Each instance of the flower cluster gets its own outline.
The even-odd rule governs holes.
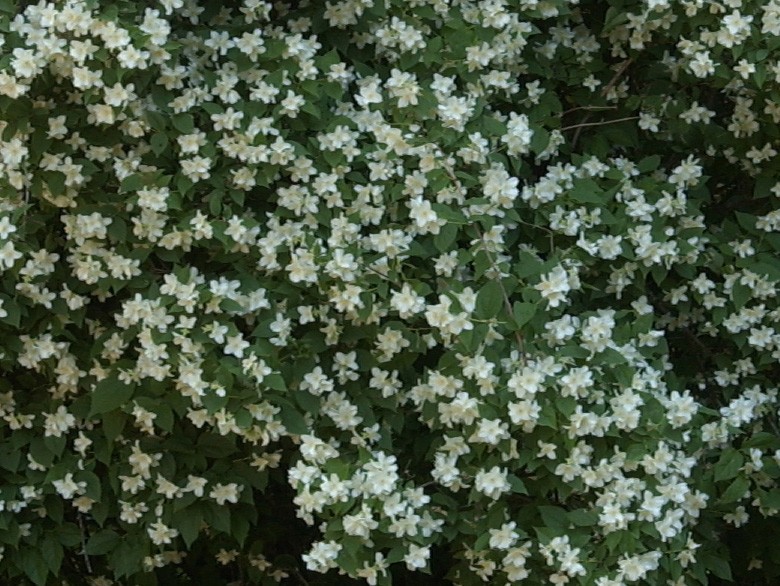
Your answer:
[[[349,0],[216,3],[170,0],[149,3],[43,0],[0,3],[0,441],[0,576],[45,585],[50,575],[100,585],[145,580],[275,583],[293,577],[314,585],[323,573],[373,584],[402,583],[413,573],[443,572],[452,583],[706,584],[709,576],[772,579],[780,570],[767,542],[738,538],[780,514],[777,363],[780,351],[777,125],[780,120],[780,3],[634,0],[617,4],[563,0]],[[733,568],[720,537],[727,532],[736,536]]]

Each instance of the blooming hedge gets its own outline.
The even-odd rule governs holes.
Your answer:
[[[369,0],[201,2],[195,0],[0,2],[0,577],[13,584],[342,584],[346,583],[666,585],[779,580],[780,431],[778,427],[780,232],[780,2],[745,0]]]

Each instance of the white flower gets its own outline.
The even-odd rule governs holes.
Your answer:
[[[227,502],[237,504],[239,496],[243,489],[244,488],[235,483],[231,483],[224,485],[220,483],[216,483],[209,494],[209,497],[214,499],[219,505],[223,505]]]
[[[704,51],[700,52],[697,52],[687,66],[696,77],[703,78],[713,74],[715,70],[715,64],[712,60],[708,51]]]
[[[737,65],[733,67],[733,70],[740,75],[743,79],[747,80],[750,76],[752,74],[756,72],[756,68],[755,64],[750,62],[745,59],[741,59]]]
[[[525,154],[529,152],[532,138],[534,133],[530,126],[529,117],[525,114],[519,114],[511,111],[509,120],[507,123],[507,133],[501,137],[501,141],[507,145],[507,154],[515,156]]]
[[[383,98],[379,89],[379,81],[376,77],[372,77],[360,81],[360,90],[358,94],[354,96],[355,102],[362,107],[365,107],[371,104],[381,103]]]
[[[72,473],[68,472],[63,479],[53,481],[52,483],[56,491],[62,498],[70,500],[77,494],[82,494],[86,489],[87,484],[83,481],[79,482],[75,481]]]
[[[494,466],[488,471],[480,470],[475,477],[475,488],[493,500],[497,500],[504,494],[510,491],[511,487],[508,481],[508,473],[506,468],[501,468]]]
[[[55,413],[45,413],[44,434],[45,437],[60,437],[70,429],[75,426],[76,420],[74,416],[68,412],[65,406],[60,405]]]
[[[415,314],[422,312],[425,308],[425,302],[424,298],[415,292],[408,283],[404,283],[399,291],[393,292],[390,301],[391,308],[398,312],[400,317],[404,319],[410,318]]]
[[[331,540],[328,542],[315,542],[312,546],[307,554],[303,554],[302,558],[305,563],[308,570],[324,573],[329,569],[337,567],[336,560],[338,555],[342,548],[341,544]]]
[[[499,419],[490,420],[488,419],[482,419],[478,424],[476,430],[469,439],[470,442],[485,443],[492,445],[497,445],[501,441],[509,438],[508,425]]]
[[[438,234],[441,228],[446,222],[439,219],[437,213],[433,210],[429,201],[423,199],[422,196],[416,196],[410,200],[407,204],[410,210],[410,218],[414,223],[419,233],[424,234],[429,233]]]
[[[408,569],[412,571],[419,569],[425,568],[429,558],[430,558],[430,546],[420,546],[410,543],[408,552],[404,556],[404,561]]]
[[[515,530],[517,525],[514,521],[503,524],[500,529],[495,529],[491,528],[489,531],[490,537],[489,544],[491,548],[505,550],[511,548],[519,537],[519,535]]]
[[[549,309],[557,307],[566,300],[566,294],[571,290],[569,276],[565,270],[559,265],[554,268],[550,273],[543,275],[541,281],[535,287],[541,294],[543,299],[547,301]]]
[[[227,342],[224,348],[225,355],[226,354],[232,355],[238,358],[242,358],[244,354],[244,350],[250,346],[249,342],[244,339],[240,332],[236,336],[227,336]]]
[[[22,258],[23,255],[15,249],[13,242],[8,241],[0,250],[0,267],[7,269],[12,267],[18,259]]]
[[[656,116],[648,112],[640,112],[638,125],[641,129],[650,131],[651,132],[659,132],[659,127],[660,119]]]
[[[173,539],[179,535],[179,531],[177,529],[171,528],[164,524],[159,520],[152,524],[147,528],[147,532],[154,545],[164,545],[171,544]]]

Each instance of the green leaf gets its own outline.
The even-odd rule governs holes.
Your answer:
[[[736,477],[739,470],[744,465],[744,459],[741,453],[737,450],[733,448],[729,448],[722,453],[714,469],[714,479],[717,481],[728,480]]]
[[[604,23],[601,34],[605,34],[620,25],[626,22],[628,18],[625,12],[619,8],[611,5],[606,12]]]
[[[174,417],[173,412],[169,406],[163,402],[151,409],[157,416],[154,422],[157,427],[164,431],[170,432],[173,430],[174,422]]]
[[[132,396],[134,391],[134,385],[127,384],[120,381],[116,375],[112,375],[97,384],[91,394],[91,405],[89,417],[109,412],[120,407],[128,402]]]
[[[490,281],[481,288],[477,296],[475,312],[478,318],[483,319],[489,319],[498,315],[503,303],[503,291],[501,285],[498,281]]]
[[[45,586],[47,575],[49,571],[48,565],[39,551],[25,547],[18,554],[21,568],[30,580],[38,586]]]
[[[158,133],[153,134],[151,138],[150,143],[152,150],[155,154],[159,155],[166,151],[168,144],[168,140],[165,134],[161,132],[156,132]]]
[[[10,325],[16,328],[18,328],[21,322],[21,308],[13,299],[1,294],[0,297],[3,301],[3,308],[7,315],[0,319],[1,321]]]
[[[143,178],[137,174],[133,174],[123,179],[120,185],[120,192],[124,193],[127,192],[133,192],[138,190],[142,188],[144,184]]]
[[[540,506],[539,511],[545,526],[545,527],[555,529],[564,529],[568,530],[570,523],[567,512],[562,507],[548,506]]]
[[[286,401],[282,400],[277,400],[281,409],[279,416],[287,431],[292,434],[299,435],[310,433],[312,429],[307,425],[303,416],[293,405]]]
[[[524,278],[539,275],[544,271],[544,263],[531,253],[523,251],[519,254],[517,262],[514,265],[514,273],[517,277]]]
[[[749,300],[753,296],[753,292],[751,288],[741,283],[737,282],[731,290],[731,299],[734,303],[734,306],[738,309],[742,309]]]
[[[50,436],[43,439],[45,445],[48,450],[57,457],[61,456],[66,444],[66,439],[67,438],[63,437]]]
[[[517,327],[520,328],[529,322],[534,316],[536,311],[537,305],[533,303],[525,302],[515,302],[513,305],[513,316]]]
[[[755,226],[757,218],[753,215],[742,212],[735,212],[735,215],[739,224],[746,232],[751,233],[755,233],[756,231]]]
[[[646,173],[654,171],[658,169],[660,165],[661,159],[660,155],[653,155],[647,157],[643,159],[638,163],[637,168],[641,173]]]
[[[157,112],[147,110],[145,114],[151,128],[158,131],[164,131],[166,126],[166,117]]]
[[[116,531],[109,529],[102,529],[91,535],[86,545],[85,550],[88,555],[104,555],[114,550],[121,541],[120,535]]]
[[[224,113],[223,108],[219,105],[215,103],[211,102],[204,102],[201,106],[207,113],[211,115]]]
[[[301,110],[308,113],[314,118],[318,120],[320,119],[322,115],[320,109],[314,104],[310,102],[306,102],[301,108]]]
[[[727,556],[719,555],[714,552],[703,552],[697,556],[697,562],[716,576],[728,582],[732,582],[732,576],[729,562]]]
[[[188,114],[180,114],[173,117],[172,122],[173,127],[181,133],[184,134],[189,134],[193,133],[194,129],[194,123],[192,115]]]
[[[207,524],[217,530],[230,535],[231,527],[231,512],[229,508],[225,506],[221,506],[213,502],[208,502],[205,513],[205,519]]]
[[[573,187],[568,193],[570,198],[576,202],[583,203],[606,204],[608,199],[601,188],[593,181],[589,179],[576,180]]]
[[[120,578],[126,576],[134,574],[142,570],[142,559],[147,555],[148,545],[148,540],[137,535],[134,539],[128,537],[120,542],[109,558],[109,567],[113,569],[116,578]]]
[[[756,178],[753,193],[753,199],[759,199],[769,197],[771,196],[771,190],[777,183],[777,177],[774,175],[766,175],[762,174]]]
[[[106,437],[109,442],[115,441],[121,434],[127,420],[127,415],[119,410],[115,410],[104,414],[102,421],[102,427]]]
[[[228,456],[236,451],[234,443],[227,437],[206,432],[201,435],[197,442],[197,451],[204,456],[211,458],[223,458]]]
[[[742,477],[738,477],[733,481],[720,497],[721,502],[726,503],[736,502],[742,499],[748,491],[751,482],[746,478]]]
[[[488,136],[492,135],[499,136],[503,136],[507,131],[506,125],[495,118],[491,116],[485,116],[482,121],[482,128]]]
[[[319,411],[321,403],[320,398],[306,391],[299,390],[294,393],[295,402],[306,412],[316,415]]]
[[[547,148],[550,138],[550,133],[545,129],[540,126],[535,128],[531,141],[530,146],[531,149],[534,154],[539,155]]]
[[[47,467],[51,465],[54,459],[54,454],[46,445],[43,438],[38,437],[31,440],[29,448],[29,453],[36,462]]]
[[[269,388],[280,391],[285,392],[287,389],[287,387],[283,377],[277,373],[273,373],[263,378],[263,384]]]
[[[108,236],[113,243],[122,243],[126,241],[127,237],[127,225],[120,217],[113,217],[110,225],[107,230]]]
[[[340,57],[336,49],[332,49],[327,53],[319,57],[315,58],[315,62],[318,68],[326,72],[330,71],[329,70],[330,66],[337,64],[341,61]]]
[[[101,494],[102,490],[100,480],[98,476],[92,472],[88,471],[81,471],[76,473],[76,478],[79,482],[83,481],[87,483],[85,494],[90,498],[99,502],[101,499]]]
[[[512,474],[507,477],[513,493],[520,494],[528,495],[528,491],[525,485],[520,478]]]
[[[760,496],[761,506],[774,509],[780,509],[780,489],[776,488],[769,491],[761,491]]]
[[[457,238],[458,231],[458,227],[456,224],[446,223],[440,230],[438,234],[434,236],[434,245],[439,252],[448,252]]]
[[[744,447],[749,448],[767,448],[771,446],[775,447],[780,440],[780,437],[772,433],[764,431],[762,432],[757,432],[744,442]]]
[[[598,517],[597,513],[593,511],[589,511],[581,509],[576,509],[568,513],[569,518],[576,526],[583,527],[592,527],[597,523]]]
[[[200,506],[194,505],[181,510],[174,514],[171,522],[171,526],[178,529],[187,547],[190,548],[193,542],[197,539],[203,519],[203,513]]]
[[[100,527],[104,527],[103,526],[108,516],[109,510],[108,504],[105,502],[99,502],[94,504],[90,512],[91,516]]]
[[[324,93],[329,97],[335,100],[339,100],[343,97],[344,91],[343,87],[337,82],[329,82],[327,83],[323,83],[322,86]]]
[[[81,543],[81,532],[78,526],[73,523],[65,523],[57,529],[57,535],[61,544],[67,547],[74,547]]]
[[[60,542],[51,537],[46,537],[41,544],[41,552],[49,570],[52,574],[57,575],[59,572],[64,555],[64,551]]]
[[[245,516],[233,515],[231,521],[231,534],[242,548],[250,529],[250,525],[249,521]]]

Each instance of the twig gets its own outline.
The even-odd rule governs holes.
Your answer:
[[[92,574],[91,561],[90,563],[89,557],[86,551],[86,544],[85,533],[86,533],[81,513],[78,513],[77,517],[81,533],[81,537],[82,553],[84,558],[87,571],[88,574]]]
[[[621,64],[614,75],[603,89],[601,93],[605,97],[609,92],[616,84],[618,80],[623,74],[631,63],[634,58],[629,58]]]
[[[615,85],[620,77],[621,77],[631,63],[633,58],[629,58],[620,65],[613,76],[601,91],[601,95],[605,97]],[[583,127],[585,127],[587,122],[591,116],[591,111],[588,111],[579,125],[574,127],[577,129],[572,139],[571,147],[573,151],[577,143]]]
[[[577,128],[578,129],[583,127],[594,126],[616,123],[630,120],[634,120],[639,118],[639,116],[631,116],[617,119],[600,121],[598,122],[584,122],[577,124],[561,128],[560,130],[561,132]]]
[[[617,106],[578,106],[562,112],[561,117],[574,112],[582,110],[592,111],[615,110],[617,109]]]
[[[293,572],[296,577],[305,586],[309,586],[309,583],[301,573],[297,567],[293,567]]]

